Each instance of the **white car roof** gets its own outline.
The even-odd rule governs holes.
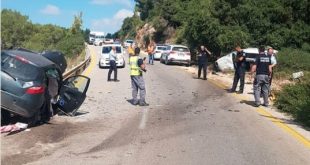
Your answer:
[[[168,45],[166,46],[176,47],[180,47],[189,48],[187,46],[181,45]]]
[[[121,44],[107,44],[103,45],[103,47],[107,47],[116,46],[120,46],[121,48]]]
[[[259,53],[258,48],[247,48],[242,50],[244,51],[242,52],[247,53],[253,53],[258,54]]]

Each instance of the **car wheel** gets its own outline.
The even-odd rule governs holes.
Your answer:
[[[1,109],[1,126],[10,124],[11,120],[11,117],[10,112],[4,109]]]
[[[165,59],[165,64],[168,65],[169,63],[168,58]]]
[[[41,123],[41,122],[45,122],[49,121],[51,113],[50,115],[50,97],[46,96],[45,95],[45,100],[43,104],[39,110],[31,117],[27,119],[28,126],[30,127],[35,126]]]
[[[101,67],[100,61],[98,65],[101,70],[103,67],[102,65]]]

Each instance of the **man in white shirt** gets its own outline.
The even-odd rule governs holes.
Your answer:
[[[114,71],[114,80],[115,82],[119,82],[119,80],[117,78],[117,66],[116,62],[117,56],[116,47],[114,46],[112,46],[112,48],[109,54],[110,65],[108,75],[108,81],[112,81],[111,78],[112,71]]]

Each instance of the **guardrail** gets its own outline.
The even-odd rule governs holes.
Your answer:
[[[91,60],[91,55],[90,57],[88,46],[86,46],[86,54],[87,58],[82,62],[78,65],[68,71],[63,74],[63,78],[65,79],[71,76],[73,76],[81,74],[87,67],[90,64]]]

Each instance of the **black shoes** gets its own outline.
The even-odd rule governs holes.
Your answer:
[[[243,94],[243,90],[240,90],[236,93],[239,94]]]
[[[115,82],[119,82],[121,80],[114,80],[108,79],[107,81],[109,82],[114,81]]]
[[[230,89],[229,88],[228,93],[235,93],[237,91]]]
[[[254,102],[254,107],[259,107],[260,105],[261,104],[255,103]]]
[[[141,103],[139,103],[139,106],[149,106],[149,104],[145,102]]]

